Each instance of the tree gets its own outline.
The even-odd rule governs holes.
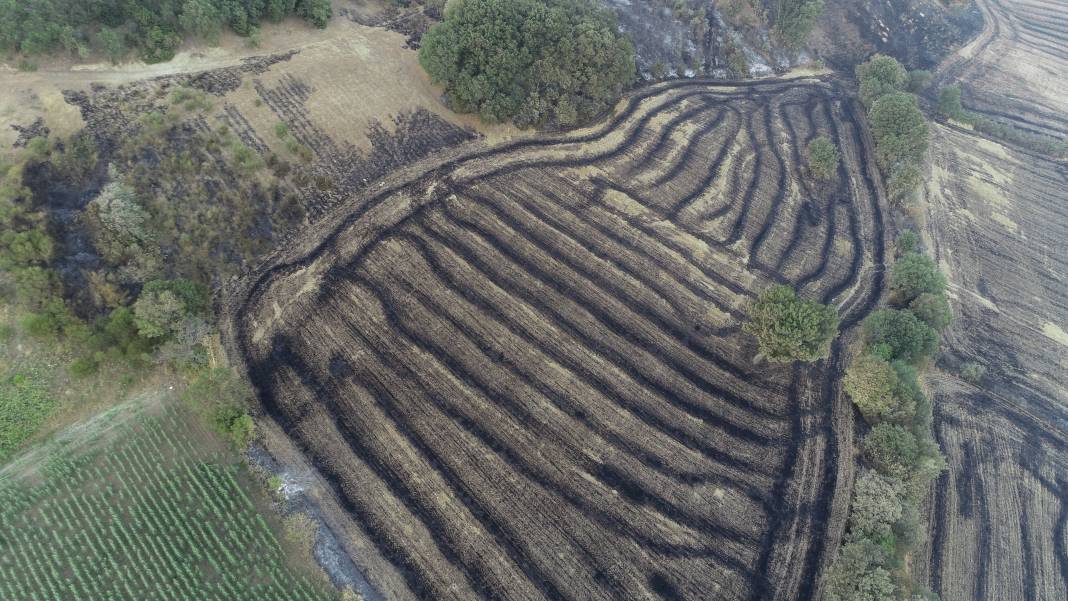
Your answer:
[[[863,354],[852,361],[843,380],[843,387],[847,393],[869,423],[877,423],[886,420],[898,422],[905,422],[911,419],[915,410],[914,396],[906,383],[902,381],[901,373],[890,361],[873,354]]]
[[[135,263],[137,270],[141,275],[157,266],[159,250],[150,214],[140,205],[134,192],[120,181],[113,181],[104,187],[96,198],[86,205],[85,218],[93,239],[94,245],[103,258],[116,266],[130,262]]]
[[[214,0],[184,0],[179,21],[183,30],[187,33],[209,40],[213,43],[217,43],[224,19],[220,8]]]
[[[888,423],[882,423],[875,426],[868,435],[864,437],[861,443],[864,458],[877,472],[883,475],[904,480],[913,469],[919,459],[920,447],[914,434],[902,426]]]
[[[116,30],[106,26],[102,26],[96,38],[101,50],[109,59],[115,65],[125,57],[127,50],[122,34]]]
[[[907,310],[884,309],[873,312],[864,322],[863,335],[868,347],[888,360],[898,359],[913,364],[921,362],[935,354],[939,346],[939,337],[937,332]]]
[[[897,259],[892,266],[889,281],[889,287],[898,303],[908,303],[924,293],[939,295],[945,291],[946,285],[946,279],[937,268],[932,259],[920,253],[910,252]]]
[[[850,506],[848,535],[852,541],[864,539],[883,544],[892,537],[893,526],[902,516],[902,504],[901,499],[904,493],[903,484],[898,480],[880,475],[874,471],[862,469],[854,485],[853,498]]]
[[[914,163],[907,163],[896,166],[889,175],[887,186],[888,194],[891,202],[900,205],[910,204],[912,198],[923,182],[923,175],[920,167]]]
[[[434,83],[444,85],[450,107],[460,112],[477,112],[483,120],[490,122],[511,120],[520,127],[553,123],[566,126],[590,118],[611,106],[636,74],[633,49],[628,39],[620,34],[610,14],[587,0],[466,0],[447,5],[444,19],[423,37],[419,55],[420,62]]]
[[[325,28],[333,15],[332,9],[331,0],[298,0],[296,11],[303,18],[316,27],[321,28]]]
[[[816,179],[824,181],[830,180],[836,175],[840,159],[840,153],[838,149],[828,138],[821,136],[810,142],[806,148],[806,157],[810,171]]]
[[[916,94],[920,92],[925,87],[933,75],[927,70],[917,69],[908,72],[908,83],[906,89],[908,92]]]
[[[839,554],[827,575],[825,597],[825,601],[897,601],[896,590],[889,571],[884,568],[887,554],[883,548],[871,541],[861,540],[849,542],[843,545]]]
[[[888,94],[904,91],[909,80],[907,70],[895,59],[878,53],[868,61],[857,66],[855,71],[859,84],[859,95],[865,106],[870,108],[878,98]]]
[[[797,360],[810,361],[825,357],[829,354],[830,344],[837,333],[838,317],[834,308],[814,302],[800,299],[791,288],[784,286],[775,286],[765,291],[751,306],[749,313],[750,320],[743,328],[757,338],[761,354],[773,361],[790,362]]]
[[[921,163],[927,150],[929,133],[928,126],[919,107],[915,96],[902,92],[893,92],[882,96],[875,100],[869,112],[869,118],[876,143],[876,158],[881,166],[892,173],[899,165],[911,163]]]
[[[959,85],[950,85],[941,89],[938,107],[941,114],[950,118],[960,120],[964,118],[964,110],[961,101],[961,89]]]
[[[908,309],[921,320],[934,329],[940,331],[945,329],[952,321],[952,311],[944,293],[934,294],[926,292],[918,296],[909,303]]]
[[[777,0],[775,28],[776,32],[786,45],[793,48],[801,47],[808,37],[814,24],[822,14],[824,9],[824,0]]]
[[[201,317],[208,309],[208,294],[205,288],[187,280],[156,280],[146,284],[133,307],[135,319],[140,335],[150,339],[162,339],[174,336],[184,331],[187,320]]]

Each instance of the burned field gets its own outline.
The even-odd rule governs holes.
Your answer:
[[[360,531],[355,559],[387,598],[535,598],[813,599],[820,568],[832,556],[844,513],[841,491],[850,491],[849,437],[834,422],[852,419],[833,382],[841,349],[811,369],[752,364],[756,346],[740,332],[745,302],[773,282],[791,283],[806,296],[837,304],[849,328],[872,308],[882,289],[883,213],[855,105],[829,83],[806,79],[724,87],[696,80],[647,89],[631,97],[610,123],[568,136],[540,138],[417,165],[385,183],[378,194],[358,200],[251,278],[230,305],[229,344],[244,362],[266,411],[333,484],[339,500]],[[844,150],[838,185],[814,189],[800,170],[800,149],[816,135],[829,135]]]
[[[953,283],[955,322],[948,331],[941,366],[946,374],[929,382],[935,401],[935,431],[950,466],[935,488],[931,505],[930,586],[945,599],[1006,600],[1055,599],[1068,596],[1068,394],[1068,334],[1068,291],[1064,285],[1068,263],[1068,166],[1004,148],[968,133],[938,126],[933,137],[934,157],[928,195],[927,229],[935,255]],[[985,365],[986,374],[971,382],[955,378],[969,362]]]

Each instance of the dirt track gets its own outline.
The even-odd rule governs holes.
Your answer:
[[[545,137],[414,166],[398,174],[375,196],[355,200],[247,280],[229,308],[228,339],[259,390],[264,409],[332,482],[340,501],[362,531],[360,545],[391,565],[403,586],[382,586],[388,598],[640,598],[815,599],[819,571],[833,553],[842,525],[842,491],[850,490],[852,467],[837,460],[851,450],[851,417],[833,382],[841,351],[812,369],[752,365],[753,344],[738,332],[745,301],[774,281],[794,284],[808,297],[838,304],[849,328],[873,307],[882,289],[883,214],[855,106],[827,82],[793,80],[726,87],[703,81],[680,82],[640,91],[606,125],[567,136]],[[818,133],[833,137],[845,151],[839,187],[814,191],[798,170],[800,148]]]

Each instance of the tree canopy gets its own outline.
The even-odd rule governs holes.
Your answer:
[[[820,136],[811,141],[806,148],[806,159],[812,175],[818,180],[827,181],[832,179],[836,175],[840,159],[840,153],[836,145],[824,136]]]
[[[620,34],[611,15],[588,0],[457,0],[448,4],[443,21],[432,28],[423,38],[419,56],[421,64],[435,83],[444,85],[450,107],[461,112],[476,112],[485,122],[511,121],[522,128],[550,123],[569,126],[590,118],[610,107],[636,75],[634,51],[629,39]]]
[[[892,172],[900,165],[921,162],[928,146],[928,126],[915,96],[904,92],[894,92],[880,97],[873,102],[869,115],[872,131],[876,141],[876,157],[881,167]]]
[[[944,276],[937,268],[932,259],[919,253],[910,252],[897,259],[892,266],[889,281],[889,285],[898,302],[907,303],[924,293],[935,294],[940,294],[944,292],[946,285],[946,280]]]
[[[773,361],[790,362],[797,360],[811,361],[828,356],[831,342],[837,333],[838,317],[835,308],[814,302],[800,299],[791,288],[784,286],[774,286],[763,293],[750,307],[750,321],[743,327],[757,338],[761,354]]]
[[[904,91],[910,82],[909,74],[900,62],[891,57],[877,54],[868,61],[857,66],[855,71],[859,84],[859,92],[861,100],[867,107],[871,107],[879,97],[896,92]]]
[[[874,312],[864,321],[863,332],[867,345],[876,353],[889,360],[900,360],[910,363],[919,363],[932,356],[937,352],[939,344],[938,333],[908,310],[883,309]]]

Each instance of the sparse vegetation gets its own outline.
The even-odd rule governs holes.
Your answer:
[[[779,362],[812,361],[828,356],[831,341],[837,333],[838,318],[834,308],[814,302],[800,299],[791,288],[784,286],[774,286],[763,293],[750,307],[749,320],[744,329],[757,338],[761,354],[770,360]]]
[[[610,106],[636,75],[632,45],[627,38],[619,34],[609,13],[588,0],[466,0],[447,6],[443,21],[431,29],[422,39],[420,62],[434,82],[444,86],[451,107],[460,112],[474,112],[488,122],[511,121],[522,127],[551,123],[568,126],[587,120]]]

